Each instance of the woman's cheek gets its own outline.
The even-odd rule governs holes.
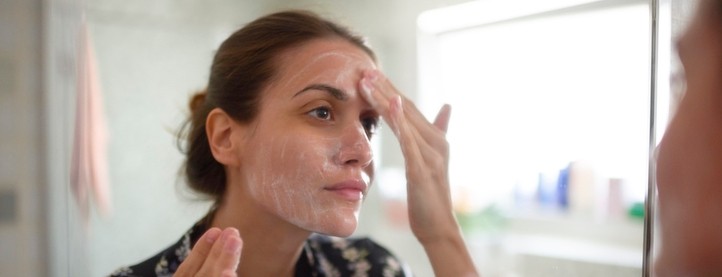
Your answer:
[[[275,138],[264,145],[258,153],[267,153],[257,156],[256,163],[255,181],[250,184],[252,197],[270,213],[294,225],[306,230],[340,236],[347,236],[355,230],[357,221],[358,210],[339,207],[337,202],[324,192],[324,187],[334,181],[328,178],[340,171],[338,165],[332,162],[335,154],[340,148],[340,144],[328,139],[302,139],[294,138]]]
[[[305,218],[303,211],[309,207],[303,207],[314,203],[307,201],[312,197],[313,183],[316,173],[305,169],[309,159],[309,153],[299,148],[294,139],[290,138],[276,137],[261,145],[256,158],[255,181],[251,185],[251,194],[255,199],[272,212],[288,220]]]

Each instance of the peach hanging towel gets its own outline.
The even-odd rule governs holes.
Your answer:
[[[87,224],[90,217],[91,202],[96,204],[100,216],[108,216],[111,211],[111,204],[107,160],[107,132],[103,109],[103,105],[94,51],[86,23],[84,20],[81,25],[77,67],[78,72],[77,79],[77,86],[75,124],[70,180],[71,189],[81,214],[82,221]]]

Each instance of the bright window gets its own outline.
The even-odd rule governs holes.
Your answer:
[[[506,254],[546,255],[561,260],[576,260],[639,270],[642,265],[643,222],[636,213],[644,202],[648,185],[651,99],[651,56],[650,13],[648,1],[481,1],[427,12],[419,18],[420,103],[423,111],[431,118],[442,102],[452,104],[452,119],[447,137],[451,146],[450,176],[457,210],[460,214],[480,214],[493,208],[512,221],[503,227],[514,239],[502,248]],[[577,228],[576,233],[564,231],[539,234],[529,230],[542,227],[527,223],[550,216],[559,220],[558,228]],[[477,250],[478,257],[504,257],[485,250]],[[604,234],[583,228],[601,228],[610,232]],[[531,249],[534,244],[558,247],[541,247],[539,251]],[[518,273],[530,268],[509,266]],[[583,242],[566,239],[570,236],[581,238]],[[480,264],[490,265],[490,260],[481,260]],[[484,272],[496,272],[488,268]]]

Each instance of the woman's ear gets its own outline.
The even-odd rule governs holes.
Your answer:
[[[206,132],[209,144],[212,154],[217,161],[222,164],[228,166],[240,166],[240,158],[238,155],[239,148],[242,142],[233,138],[241,137],[233,133],[241,131],[237,123],[225,112],[219,108],[214,108],[208,115],[206,119]]]

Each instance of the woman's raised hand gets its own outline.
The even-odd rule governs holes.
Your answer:
[[[449,146],[445,137],[450,117],[450,105],[443,105],[433,123],[429,122],[409,99],[403,96],[383,74],[376,70],[365,72],[358,86],[362,96],[384,119],[390,127],[399,141],[405,162],[407,185],[407,197],[409,220],[412,231],[424,248],[437,276],[478,276],[475,267],[464,242],[453,211],[448,178]]]
[[[407,184],[407,199],[409,207],[409,218],[412,231],[420,242],[433,241],[458,233],[458,226],[453,215],[448,176],[449,145],[445,137],[450,115],[450,106],[446,104],[442,107],[433,123],[429,122],[419,111],[411,101],[402,95],[384,75],[377,71],[367,71],[361,81],[360,89],[365,98],[381,115],[395,134],[400,144],[405,161]]]
[[[218,276],[227,277],[233,277],[237,276],[236,272],[240,259],[243,242],[237,229],[228,227],[222,231],[218,228],[214,227],[205,232],[198,240],[189,255],[182,263],[174,275],[175,277],[198,276],[209,276],[214,277]]]

